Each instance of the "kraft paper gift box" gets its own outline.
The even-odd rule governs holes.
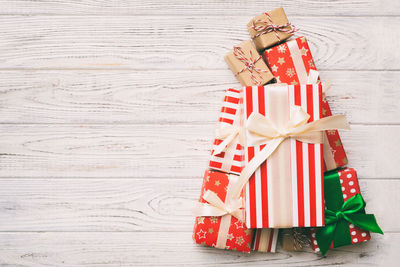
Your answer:
[[[323,180],[322,165],[323,156],[322,151],[323,130],[331,129],[349,129],[344,116],[334,116],[321,119],[322,115],[321,103],[322,99],[322,84],[299,85],[273,84],[275,85],[245,87],[243,93],[243,118],[242,125],[245,129],[245,167],[241,173],[241,181],[248,181],[244,189],[245,197],[246,224],[248,228],[280,228],[324,226]]]
[[[326,222],[325,228],[315,228],[311,229],[311,245],[314,251],[321,251],[324,255],[329,248],[344,246],[368,241],[371,237],[368,230],[383,234],[376,222],[374,215],[370,214],[365,214],[365,203],[361,196],[356,170],[350,168],[340,170],[327,172],[324,177],[325,183],[325,200],[327,212],[335,219],[330,218],[331,223]],[[329,238],[320,239],[322,233],[328,231],[327,227],[333,227],[330,231],[334,234]],[[326,215],[327,220],[330,219]]]
[[[211,158],[209,162],[209,168],[212,169],[228,173],[240,174],[244,164],[244,151],[243,147],[240,143],[240,102],[241,94],[239,90],[229,89],[226,92],[221,110],[216,132],[216,136],[213,143],[213,148],[211,152]]]
[[[306,247],[310,247],[310,240],[308,236],[309,234],[309,229],[307,228],[290,228],[286,229],[283,229],[280,231],[282,236],[282,249],[286,251],[301,251]]]
[[[263,54],[263,58],[268,64],[278,83],[297,84],[316,83],[318,78],[315,65],[306,38],[303,36],[266,50]],[[347,165],[348,162],[347,157],[337,130],[325,131],[325,138],[323,150],[324,158],[324,170],[327,171],[335,169]],[[324,99],[322,102],[322,116],[324,117],[332,115],[328,102]]]
[[[263,50],[285,40],[292,36],[295,31],[294,27],[290,24],[287,18],[283,8],[280,8],[264,13],[253,18],[247,25],[248,30],[253,41],[256,47],[259,51]]]
[[[194,228],[193,238],[196,243],[223,249],[235,250],[249,253],[251,249],[251,245],[253,236],[253,230],[246,228],[245,224],[237,218],[228,214],[220,216],[197,216]],[[204,199],[205,195],[211,192],[215,193],[218,198],[224,203],[229,197],[228,192],[237,179],[238,176],[225,174],[225,173],[208,170],[205,173],[199,202],[208,205],[206,200]]]
[[[239,81],[243,86],[262,85],[270,81],[274,78],[271,72],[268,67],[263,60],[250,40],[247,40],[236,46],[225,56],[225,60],[232,71]]]
[[[264,228],[262,229],[255,229],[254,232],[253,240],[252,245],[252,249],[253,251],[264,252],[269,252],[273,253],[276,251],[276,247],[278,238],[278,234],[279,230],[278,229],[270,228]]]

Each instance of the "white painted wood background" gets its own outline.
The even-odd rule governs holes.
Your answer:
[[[392,0],[284,1],[193,0],[127,1],[74,0],[62,1],[0,0],[0,266],[181,266],[253,266],[320,266],[324,265],[397,266],[400,247],[399,203],[400,199],[400,51],[400,2]],[[342,134],[343,142],[348,152],[350,165],[358,170],[363,193],[368,203],[367,210],[375,214],[385,232],[385,236],[373,235],[372,241],[360,245],[345,247],[332,251],[324,258],[311,252],[291,253],[280,250],[275,254],[254,253],[249,255],[198,246],[191,241],[193,218],[190,214],[191,205],[198,197],[215,124],[224,90],[239,85],[223,60],[224,54],[235,44],[249,37],[245,25],[252,16],[283,5],[291,20],[309,40],[316,63],[324,78],[331,78],[334,84],[329,97],[333,112],[347,114],[353,130]]]

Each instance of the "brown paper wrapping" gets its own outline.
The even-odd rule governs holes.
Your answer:
[[[245,55],[249,60],[253,61],[258,58],[259,58],[254,64],[257,69],[260,69],[264,71],[259,71],[253,70],[248,68],[242,71],[247,66],[235,56],[233,50],[232,50],[225,56],[225,60],[232,71],[243,86],[263,85],[272,80],[274,77],[268,67],[260,56],[258,52],[252,43],[251,40],[247,40],[238,45],[238,47],[241,47]],[[252,78],[252,74],[258,79],[256,83]]]
[[[291,37],[294,33],[288,33],[280,31],[262,34],[258,37],[254,37],[258,34],[254,29],[250,28],[255,20],[261,20],[269,22],[268,16],[264,13],[260,15],[253,18],[247,25],[248,30],[253,41],[256,47],[259,51],[263,50]],[[288,20],[285,13],[283,8],[280,8],[267,12],[270,16],[272,20],[273,24],[278,26],[287,24]],[[292,27],[288,26],[283,29],[291,30]],[[276,32],[279,38],[276,36]]]

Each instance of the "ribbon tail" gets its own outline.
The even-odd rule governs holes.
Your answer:
[[[248,181],[251,176],[264,161],[268,159],[268,158],[277,148],[284,140],[285,138],[281,137],[281,138],[274,139],[267,143],[265,147],[250,161],[242,171],[240,176],[239,177],[238,181],[232,189],[232,194],[233,198],[239,198],[241,192],[243,187]]]
[[[217,155],[221,153],[234,139],[238,133],[238,131],[235,131],[228,136],[215,148],[213,153],[211,154],[213,155]]]
[[[222,216],[226,214],[226,212],[225,211],[215,207],[206,203],[200,203],[198,202],[194,208],[192,210],[193,215],[196,216]]]
[[[346,219],[358,227],[365,230],[376,233],[383,234],[382,230],[379,226],[374,215],[372,214],[365,214],[357,213],[355,214],[347,214],[345,215]]]
[[[327,225],[324,227],[319,229],[316,234],[316,238],[318,245],[319,248],[322,254],[324,256],[329,249],[332,243],[334,236],[336,227],[336,223],[332,223],[334,224]]]

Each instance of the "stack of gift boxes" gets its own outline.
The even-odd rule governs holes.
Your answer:
[[[251,39],[236,45],[225,57],[225,61],[243,87],[242,89],[230,89],[226,91],[217,127],[208,168],[204,175],[200,199],[194,210],[196,216],[193,237],[196,243],[218,248],[242,251],[275,252],[278,239],[282,240],[283,250],[298,251],[309,245],[314,251],[325,254],[329,248],[363,242],[370,239],[370,231],[382,233],[373,215],[365,213],[365,203],[361,196],[356,171],[346,167],[348,161],[337,129],[349,129],[343,115],[333,116],[324,95],[330,84],[320,80],[306,37],[292,37],[297,30],[288,20],[283,9],[279,8],[254,17],[247,26]]]

